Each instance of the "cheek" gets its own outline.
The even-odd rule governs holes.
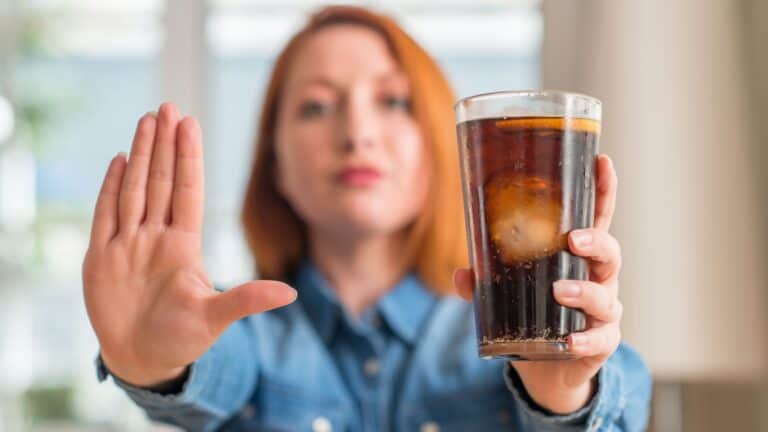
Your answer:
[[[276,149],[277,153],[278,183],[283,194],[296,210],[302,213],[316,205],[315,201],[321,194],[320,189],[325,183],[317,179],[326,175],[329,162],[330,150],[324,138],[324,132],[305,128],[294,127],[289,132],[279,135]]]
[[[395,175],[399,195],[398,199],[413,210],[419,211],[423,205],[431,178],[431,167],[427,148],[423,138],[416,127],[415,125],[404,130],[395,136],[391,137],[394,156],[392,169]]]

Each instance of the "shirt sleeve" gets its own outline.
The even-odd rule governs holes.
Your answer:
[[[114,382],[140,407],[144,410],[151,419],[181,427],[185,430],[212,431],[216,429],[245,405],[255,390],[258,373],[253,327],[248,317],[231,325],[205,354],[191,365],[188,377],[181,388],[181,392],[176,394],[163,394],[130,385],[108,371],[99,354],[96,360],[98,380],[103,381],[111,374]]]
[[[512,392],[520,407],[521,422],[525,430],[533,430],[545,432],[554,431],[616,431],[633,432],[646,430],[648,421],[651,392],[651,380],[649,371],[639,355],[628,346],[622,343],[614,354],[608,359],[599,372],[597,378],[597,391],[587,405],[574,413],[563,415],[554,414],[536,404],[527,393],[515,369],[507,362],[504,369],[504,377],[508,388]]]

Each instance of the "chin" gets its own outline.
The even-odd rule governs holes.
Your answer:
[[[334,219],[339,229],[352,232],[371,233],[390,233],[398,231],[402,229],[410,223],[416,216],[402,208],[398,208],[384,203],[369,203],[365,205],[358,204],[356,205],[338,205]]]
[[[320,229],[337,233],[341,236],[363,236],[392,234],[402,230],[416,219],[421,209],[420,203],[412,197],[389,193],[362,193],[358,190],[357,193],[341,193],[325,194],[323,199],[316,199],[304,203],[302,215],[304,220]]]
[[[344,214],[337,218],[337,224],[341,230],[353,232],[370,233],[388,233],[400,230],[406,223],[402,222],[399,218],[387,217],[387,215],[375,214],[364,214],[357,213],[353,214]]]

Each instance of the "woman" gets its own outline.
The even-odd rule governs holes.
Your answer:
[[[569,344],[583,358],[574,361],[517,363],[478,360],[470,303],[449,295],[454,292],[471,301],[471,271],[452,271],[466,264],[452,111],[453,95],[435,63],[391,20],[359,8],[331,7],[317,13],[279,56],[263,106],[254,167],[244,204],[243,220],[261,279],[221,292],[215,292],[201,263],[200,242],[203,202],[203,164],[200,128],[194,118],[181,118],[173,105],[165,104],[139,121],[129,160],[122,154],[112,160],[96,205],[91,241],[83,267],[85,302],[101,347],[99,368],[102,381],[108,373],[152,418],[195,430],[424,430],[642,430],[645,426],[650,387],[647,371],[638,356],[619,342],[617,284],[620,256],[617,242],[607,232],[615,203],[616,179],[609,158],[600,156],[597,166],[598,195],[594,228],[570,234],[572,253],[589,258],[593,282],[556,283],[555,297],[565,305],[581,308],[589,315],[590,329],[570,337]]]

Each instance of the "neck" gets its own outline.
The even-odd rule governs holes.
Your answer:
[[[378,300],[404,276],[406,270],[402,257],[406,238],[401,234],[393,235],[369,236],[351,239],[345,239],[313,231],[310,235],[310,252],[312,260],[337,294],[341,302],[350,314],[359,317],[362,312]]]

